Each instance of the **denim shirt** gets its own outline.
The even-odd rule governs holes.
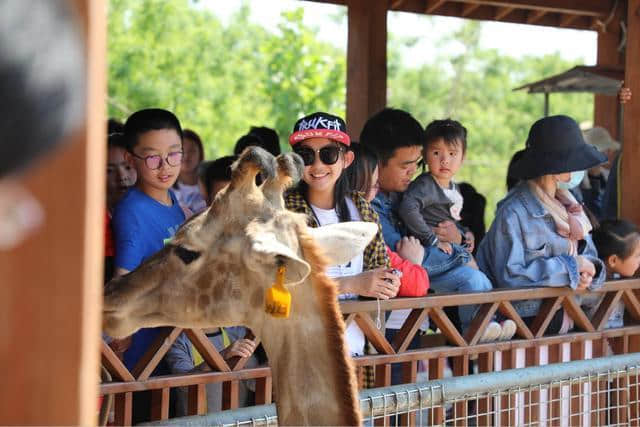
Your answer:
[[[379,191],[375,198],[372,200],[371,205],[378,215],[385,243],[394,251],[397,243],[402,237],[407,235],[401,222],[395,212],[402,196],[397,193],[389,193],[388,196]]]
[[[512,288],[538,286],[550,286],[554,287],[569,286],[575,290],[579,282],[579,275],[576,257],[568,255],[569,241],[556,233],[554,220],[530,189],[526,180],[512,190],[498,205],[495,220],[479,247],[477,255],[478,266],[498,288]],[[597,253],[590,234],[579,245],[579,253],[593,263],[597,269],[589,289],[599,288],[605,280],[606,272],[603,262],[597,258]],[[540,305],[539,299],[515,303],[514,306],[520,315],[527,317],[536,315]]]

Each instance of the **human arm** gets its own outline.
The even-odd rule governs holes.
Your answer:
[[[484,238],[488,240],[479,247],[484,252],[478,256],[482,259],[482,268],[488,270],[498,286],[503,287],[547,286],[554,287],[569,286],[574,289],[578,286],[580,279],[577,258],[566,254],[555,255],[551,253],[551,243],[542,243],[533,247],[525,245],[525,232],[522,228],[516,213],[507,211],[501,213],[496,217],[495,222],[490,231]],[[551,230],[536,228],[535,233],[553,232]],[[539,235],[540,242],[544,242],[544,235]],[[531,228],[526,231],[531,233],[535,229]]]
[[[398,223],[394,219],[391,203],[383,196],[379,195],[371,202],[371,206],[377,217],[381,228],[384,241],[389,247],[395,247],[397,243],[403,236]]]
[[[145,251],[144,244],[140,238],[142,228],[138,217],[133,210],[127,206],[118,205],[115,211],[112,220],[112,226],[115,250],[114,263],[116,276],[120,276],[134,270],[142,262]]]
[[[397,296],[404,297],[420,297],[425,295],[429,287],[429,282],[426,270],[418,263],[414,263],[407,259],[403,259],[399,254],[394,252],[389,248],[387,248],[391,262],[392,267],[400,271],[401,271],[400,284]]]
[[[369,270],[356,275],[338,278],[334,279],[338,282],[338,287],[339,293],[352,293],[367,297],[386,299],[392,298],[397,295],[400,284],[400,279],[387,268],[377,268],[379,269]]]
[[[412,182],[407,190],[403,195],[398,211],[399,216],[406,226],[410,233],[419,239],[424,246],[435,246],[438,242],[438,237],[430,225],[426,221],[423,215],[422,210],[432,202],[430,188],[426,179],[419,178]]]

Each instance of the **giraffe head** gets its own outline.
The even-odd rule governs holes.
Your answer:
[[[332,263],[345,263],[365,247],[377,231],[377,224],[352,222],[314,229],[308,228],[304,216],[284,209],[283,192],[300,178],[303,166],[300,157],[290,153],[274,157],[263,149],[252,147],[246,150],[234,165],[230,184],[217,195],[210,208],[183,225],[170,243],[132,272],[108,283],[104,293],[103,323],[105,332],[114,337],[128,336],[140,328],[168,325],[192,328],[200,327],[244,325],[254,328],[264,323],[268,315],[264,310],[265,291],[273,284],[278,266],[285,265],[285,284],[296,298],[295,288],[310,286],[306,278],[319,263],[305,260],[303,239],[308,242],[310,237]],[[260,172],[265,180],[257,187],[255,178]]]

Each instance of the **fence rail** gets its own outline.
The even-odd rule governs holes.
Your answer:
[[[640,279],[610,282],[596,292],[604,297],[595,314],[589,318],[580,306],[580,296],[588,293],[567,288],[542,288],[494,291],[485,293],[432,295],[421,298],[399,298],[380,302],[380,310],[411,309],[411,313],[393,341],[389,342],[376,326],[377,301],[345,301],[340,304],[347,324],[356,322],[378,353],[353,359],[357,367],[374,366],[376,388],[391,385],[391,364],[398,363],[402,366],[404,383],[415,383],[418,376],[418,362],[426,366],[429,379],[443,379],[447,360],[452,361],[453,375],[457,377],[469,375],[469,359],[478,356],[477,368],[480,373],[569,361],[599,358],[611,354],[624,354],[640,351]],[[131,424],[133,392],[152,390],[150,413],[151,420],[167,420],[169,415],[169,389],[186,385],[189,389],[189,415],[206,413],[205,384],[222,381],[224,388],[223,409],[237,409],[238,381],[256,380],[256,405],[271,404],[271,373],[268,367],[244,369],[245,358],[226,363],[201,330],[183,330],[214,372],[156,377],[150,376],[182,329],[167,328],[132,371],[128,371],[107,345],[102,344],[102,362],[114,378],[114,382],[101,385],[101,394],[115,394],[116,422],[123,425]],[[517,324],[516,335],[511,341],[477,344],[481,333],[497,311]],[[461,334],[449,316],[447,308],[459,305],[460,301],[480,307],[467,333]],[[551,320],[560,307],[574,320],[575,330],[565,335],[544,335]],[[543,303],[535,320],[529,325],[522,320],[513,307],[512,302],[526,299],[541,299]],[[437,336],[425,336],[422,348],[408,350],[409,344],[419,332],[419,327],[426,318],[441,331]],[[620,301],[625,305],[625,327],[613,329],[604,329],[611,312]],[[453,410],[459,419],[467,419],[469,405],[457,402]],[[435,410],[436,421],[442,421],[446,413]],[[400,419],[406,423],[416,422],[414,416]]]

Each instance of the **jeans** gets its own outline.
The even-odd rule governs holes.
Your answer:
[[[466,265],[470,260],[470,254],[461,246],[456,244],[452,244],[453,251],[451,255],[446,253],[436,246],[424,246],[425,254],[423,258],[422,265],[428,273],[430,278],[448,272],[456,267]]]
[[[480,271],[466,265],[461,265],[449,271],[439,274],[435,276],[429,275],[430,281],[430,288],[437,293],[464,293],[488,291],[492,289],[492,285],[486,275]],[[464,332],[468,328],[478,308],[477,305],[458,306],[458,311],[462,329]]]

